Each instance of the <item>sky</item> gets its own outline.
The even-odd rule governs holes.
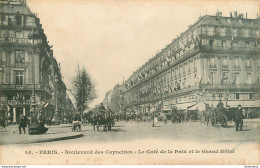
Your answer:
[[[74,71],[77,65],[84,66],[94,82],[98,98],[89,105],[93,106],[102,102],[107,91],[111,90],[117,83],[122,84],[123,79],[127,80],[129,76],[151,58],[154,57],[157,51],[162,49],[181,33],[187,30],[189,25],[194,24],[200,16],[209,15],[215,15],[217,11],[221,11],[223,16],[229,16],[231,12],[238,11],[238,13],[247,13],[248,18],[256,18],[259,11],[259,2],[252,0],[244,1],[240,0],[232,1],[209,1],[171,0],[103,0],[27,0],[27,3],[32,12],[37,13],[45,33],[50,44],[53,45],[54,56],[61,65],[61,70],[64,81],[68,89],[70,88],[72,79],[75,74]]]

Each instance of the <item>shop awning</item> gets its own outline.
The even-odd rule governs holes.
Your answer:
[[[258,100],[253,100],[251,101],[228,101],[227,104],[228,105],[231,107],[238,107],[239,103],[242,107],[260,107],[260,101]]]
[[[193,105],[188,107],[188,110],[197,110],[198,109],[200,111],[205,110],[206,106],[206,104],[202,101],[200,102],[199,102]]]
[[[185,110],[189,107],[197,103],[195,102],[191,102],[189,103],[177,104],[173,106],[176,106],[178,110]]]
[[[170,106],[163,106],[163,111],[167,111],[172,109],[171,108]]]

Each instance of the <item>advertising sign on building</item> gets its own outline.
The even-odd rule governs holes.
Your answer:
[[[22,4],[21,0],[1,0],[0,3],[0,4],[4,4],[15,5],[21,5]]]

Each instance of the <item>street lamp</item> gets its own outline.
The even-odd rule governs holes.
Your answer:
[[[54,78],[54,81],[56,85],[56,87],[55,91],[56,89],[55,94],[55,104],[56,108],[55,106],[55,112],[54,117],[58,116],[58,82],[59,80],[57,76]]]

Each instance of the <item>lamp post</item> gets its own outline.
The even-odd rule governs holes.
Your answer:
[[[229,98],[229,92],[230,91],[226,90],[224,96],[224,97],[226,104],[226,109],[228,105],[227,106],[227,102]]]
[[[37,116],[36,112],[37,114],[36,110],[37,110],[36,108],[37,106],[35,98],[35,82],[33,82],[32,95],[32,100],[31,105],[30,116],[29,131],[29,135],[37,134],[37,130],[36,129],[38,121],[37,120]]]
[[[55,76],[54,81],[56,85],[55,98],[55,112],[54,117],[58,116],[58,82],[59,80],[57,76],[56,78]]]

